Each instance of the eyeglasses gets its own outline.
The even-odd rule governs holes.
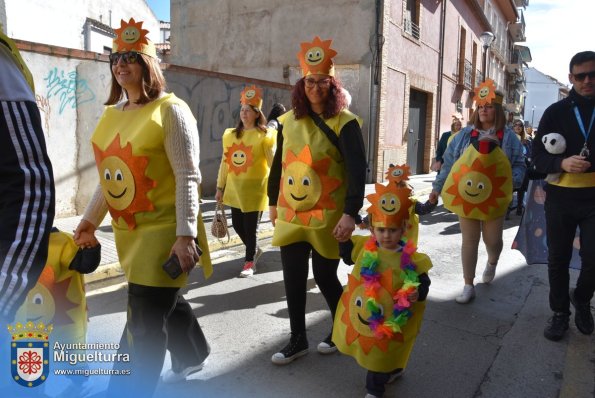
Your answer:
[[[305,86],[308,88],[313,88],[317,85],[322,89],[326,89],[330,87],[331,79],[326,78],[324,79],[316,80],[312,78],[306,78],[305,80],[304,78]]]
[[[595,71],[590,71],[588,72],[579,73],[575,74],[572,74],[575,80],[580,81],[580,82],[584,81],[587,76],[588,76],[590,80],[595,80]]]
[[[113,66],[117,64],[121,59],[123,63],[128,64],[133,64],[138,62],[139,54],[136,52],[126,52],[124,53],[114,53],[110,54],[109,58],[110,60],[110,64]]]

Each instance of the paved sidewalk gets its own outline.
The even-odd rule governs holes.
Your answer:
[[[90,283],[102,281],[106,281],[110,278],[117,278],[123,275],[118,259],[111,223],[111,218],[108,214],[98,229],[96,235],[102,247],[102,258],[99,269],[91,274],[85,275],[85,282]],[[213,197],[207,197],[202,200],[201,208],[209,242],[209,249],[214,260],[217,256],[217,251],[223,247],[228,248],[241,244],[241,240],[231,225],[231,216],[230,211],[226,211],[230,235],[229,243],[226,238],[220,240],[209,234],[215,210],[215,201]],[[409,181],[414,190],[414,194],[419,197],[427,196],[431,191],[431,183],[434,179],[436,173],[411,176]],[[55,219],[54,225],[59,229],[68,232],[74,232],[82,216],[73,216]],[[273,236],[273,227],[270,221],[268,210],[263,213],[258,230],[258,240]],[[366,189],[366,195],[374,191],[374,184],[367,184]],[[367,201],[364,201],[364,206],[367,207]]]

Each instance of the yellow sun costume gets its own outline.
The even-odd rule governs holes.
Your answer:
[[[244,213],[259,211],[264,211],[267,207],[267,197],[266,192],[269,172],[276,143],[276,130],[270,129],[263,131],[255,127],[243,130],[242,135],[239,139],[233,127],[225,130],[222,138],[223,154],[216,186],[224,188],[223,201],[228,206],[240,209]],[[263,102],[261,89],[253,85],[247,87],[242,91],[240,103],[244,105],[250,105],[261,110]]]
[[[283,134],[291,130],[291,138],[284,138],[283,153],[284,162],[282,168],[281,185],[277,208],[278,214],[272,242],[273,246],[283,246],[302,241],[308,241],[318,253],[327,258],[339,258],[337,242],[331,232],[341,217],[343,212],[346,184],[345,168],[342,162],[342,157],[338,150],[319,129],[311,118],[307,117],[296,120],[292,110],[280,117],[279,121],[283,124]],[[347,110],[343,110],[338,115],[323,121],[338,135],[345,124],[355,119],[362,127],[361,119]]]
[[[48,255],[47,262],[37,283],[29,292],[26,299],[17,312],[15,320],[24,324],[30,321],[35,323],[42,322],[46,324],[53,324],[54,330],[52,338],[62,343],[86,343],[87,317],[87,306],[85,294],[83,275],[78,272],[68,269],[77,252],[78,248],[70,234],[58,231],[50,233]]]
[[[501,217],[506,213],[508,206],[512,199],[512,171],[509,159],[501,148],[504,133],[502,130],[495,133],[501,145],[487,141],[481,141],[479,131],[473,130],[470,136],[470,145],[453,165],[441,193],[445,208],[462,217],[467,218],[487,221]],[[484,105],[496,101],[502,101],[502,97],[496,96],[493,81],[488,80],[476,88],[477,105]]]
[[[377,372],[389,372],[406,367],[415,339],[419,331],[425,308],[425,302],[409,302],[408,295],[420,286],[418,275],[427,273],[432,266],[431,262],[427,255],[416,252],[415,245],[404,236],[400,251],[387,250],[379,247],[374,237],[354,236],[351,258],[355,260],[355,265],[340,300],[335,317],[332,340],[340,351],[355,358],[359,365],[366,369]],[[392,228],[401,228],[408,217],[412,203],[409,198],[410,190],[389,182],[388,186],[376,183],[376,193],[367,197],[373,205],[367,210],[371,215],[371,222],[374,227]]]
[[[164,146],[162,116],[168,107],[175,104],[190,111],[185,103],[172,94],[167,94],[138,109],[127,111],[127,118],[121,117],[122,111],[113,106],[107,107],[91,139],[93,146],[102,190],[110,211],[120,263],[129,282],[147,286],[170,287],[184,287],[187,281],[186,272],[176,279],[170,278],[162,268],[176,239],[175,179]],[[212,272],[204,224],[198,215],[198,242],[203,252],[200,263],[207,278]]]

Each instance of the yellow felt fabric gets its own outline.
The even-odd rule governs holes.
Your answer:
[[[47,262],[40,278],[37,283],[29,292],[26,299],[17,312],[15,320],[24,324],[29,321],[36,323],[53,324],[52,340],[64,343],[82,343],[86,342],[87,318],[87,308],[84,285],[83,275],[73,270],[69,270],[69,266],[78,251],[78,247],[74,242],[72,235],[62,232],[52,232],[50,236]]]
[[[237,138],[233,128],[225,130],[222,140],[223,144],[223,155],[227,172],[223,201],[226,205],[240,209],[244,212],[263,211],[268,207],[267,194],[267,185],[270,166],[267,162],[266,153],[273,150],[276,140],[276,130],[270,128],[266,133],[256,128],[245,130],[241,138]]]
[[[346,188],[346,176],[342,157],[338,150],[315,124],[309,116],[296,120],[292,110],[279,118],[283,126],[283,167],[281,179],[281,186],[277,208],[278,214],[272,242],[273,246],[282,246],[301,241],[309,242],[319,254],[327,258],[339,258],[338,243],[331,233],[343,213]],[[361,124],[361,120],[351,112],[344,110],[334,117],[324,122],[338,135],[345,124],[355,119]]]
[[[366,299],[363,289],[363,280],[360,275],[361,263],[364,252],[364,244],[370,238],[366,236],[354,236],[352,239],[354,246],[351,257],[357,259],[353,270],[349,277],[351,282],[346,286],[339,302],[334,322],[332,340],[341,352],[354,358],[362,368],[379,372],[389,372],[398,368],[405,368],[421,325],[425,308],[425,302],[416,302],[412,304],[411,310],[413,314],[403,328],[403,341],[387,338],[377,339],[367,325],[361,323],[360,318],[365,320],[369,315],[364,306],[359,308],[356,302],[358,298],[365,303]],[[392,288],[394,293],[402,286],[401,271],[400,267],[401,253],[378,248],[378,255],[379,263],[377,269],[382,276],[381,283],[387,283],[386,276],[387,270],[392,270]],[[420,253],[413,253],[412,258],[418,274],[427,273],[433,265],[427,255]],[[384,308],[385,314],[392,310],[392,308]],[[384,293],[384,287],[379,290]]]
[[[125,112],[114,107],[108,107],[100,120],[92,137],[102,190],[109,207],[119,260],[129,282],[148,286],[165,287],[181,287],[186,285],[188,275],[184,273],[175,280],[170,278],[162,268],[176,239],[175,179],[164,146],[164,131],[162,125],[162,115],[168,107],[174,104],[187,108],[187,105],[172,94],[168,94],[140,108]],[[199,242],[204,251],[201,263],[206,277],[212,272],[208,255],[205,230],[201,217],[198,217]]]
[[[501,217],[506,213],[508,206],[512,199],[512,173],[509,159],[499,146],[486,154],[480,153],[473,145],[469,145],[458,160],[454,164],[446,180],[441,193],[445,208],[462,217],[487,221]]]

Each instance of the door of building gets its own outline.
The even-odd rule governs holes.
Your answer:
[[[410,90],[409,112],[407,146],[407,163],[412,174],[418,174],[423,172],[423,167],[425,140],[426,118],[427,94],[416,90]]]

